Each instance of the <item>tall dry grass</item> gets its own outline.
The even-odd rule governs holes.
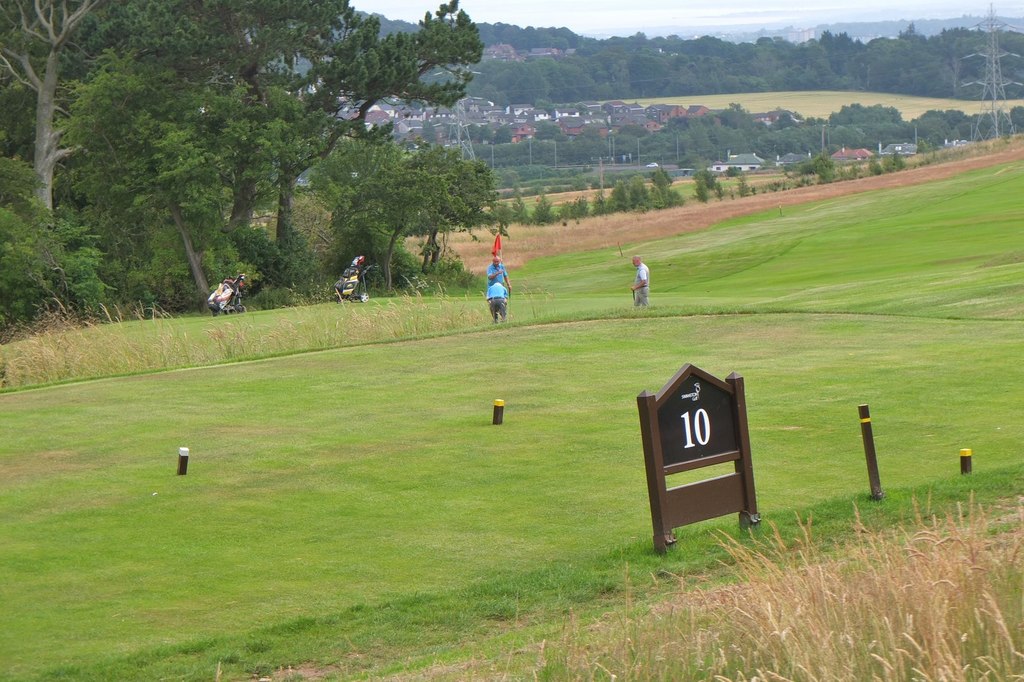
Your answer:
[[[258,322],[250,314],[203,320],[131,319],[116,313],[103,322],[53,317],[27,335],[0,347],[0,388],[14,388],[82,379],[174,369],[400,339],[417,338],[481,325],[483,318],[477,306],[445,305],[445,301],[408,295],[368,306],[309,307],[293,311],[290,315],[260,317]]]
[[[536,676],[542,679],[613,680],[814,681],[1024,681],[1024,496],[1012,510],[983,510],[973,505],[955,517],[920,519],[913,528],[872,533],[859,526],[853,544],[840,552],[825,553],[815,541],[810,523],[803,524],[803,539],[791,548],[777,534],[751,547],[731,540],[723,541],[735,561],[738,582],[732,586],[682,591],[677,599],[640,617],[624,615],[615,622],[585,629],[574,622],[561,642],[545,647]]]

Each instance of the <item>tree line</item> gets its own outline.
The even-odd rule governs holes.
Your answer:
[[[550,40],[549,46],[569,50],[563,57],[512,62],[489,60],[480,63],[468,93],[500,104],[595,101],[755,92],[817,90],[859,90],[941,98],[979,99],[986,72],[985,56],[991,37],[987,30],[958,28],[927,37],[916,32],[912,24],[896,38],[879,38],[864,42],[850,38],[848,34],[824,32],[819,38],[798,44],[778,38],[762,38],[753,43],[735,43],[708,36],[688,40],[674,36],[649,38],[641,33],[628,37],[597,40],[574,36],[566,30],[529,34],[510,31],[483,30],[484,37],[506,41],[515,46],[544,47],[529,43],[538,39]],[[1002,74],[1007,82],[1024,83],[1024,44],[1024,34],[1008,31],[997,32]]]
[[[359,13],[345,0],[282,3],[277,0],[230,0],[199,4],[188,0],[11,0],[0,5],[0,150],[0,326],[33,318],[49,307],[78,310],[125,302],[173,312],[198,309],[217,280],[246,270],[253,290],[310,291],[323,286],[357,248],[372,249],[389,288],[409,259],[401,257],[401,236],[419,232],[436,241],[436,231],[470,227],[490,219],[485,209],[497,199],[489,171],[441,148],[410,156],[393,147],[388,129],[367,127],[366,114],[381,100],[403,100],[450,106],[462,96],[483,48],[476,26],[454,0],[427,14],[414,32],[385,33],[378,18]],[[312,232],[296,227],[297,213],[309,212],[300,177],[314,167],[323,167],[316,180],[328,225],[315,234],[321,243],[310,243]],[[362,165],[347,176],[330,173],[353,158]]]

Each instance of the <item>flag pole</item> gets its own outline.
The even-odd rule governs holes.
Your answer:
[[[506,293],[506,320],[510,315],[511,292],[509,280],[507,276],[507,270],[502,259],[501,266],[503,269],[503,276]],[[502,244],[500,226],[496,233],[494,243],[492,249],[492,255],[501,258],[502,254]]]

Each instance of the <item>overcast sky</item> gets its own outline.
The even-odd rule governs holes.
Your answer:
[[[702,0],[590,0],[571,2],[564,0],[460,0],[460,6],[477,23],[503,23],[526,27],[565,27],[584,35],[630,35],[641,30],[650,35],[665,35],[665,27],[679,28],[670,32],[683,36],[707,26],[748,26],[809,28],[819,24],[855,21],[933,19],[953,18],[968,15],[979,17],[987,15],[991,6],[999,16],[1022,16],[1022,0],[1014,0],[1014,4],[955,2],[951,0],[871,0],[806,0],[802,2],[775,0]],[[416,22],[439,6],[439,0],[352,0],[352,6],[361,11],[380,14],[388,18]]]

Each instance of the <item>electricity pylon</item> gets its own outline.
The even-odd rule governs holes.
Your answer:
[[[1003,57],[1011,56],[1020,58],[1020,55],[1001,50],[998,41],[998,30],[1007,26],[997,20],[994,10],[990,4],[989,16],[979,26],[988,31],[988,37],[985,52],[968,55],[965,59],[982,55],[986,59],[984,80],[965,83],[964,85],[983,85],[982,101],[984,102],[982,110],[978,115],[972,128],[972,135],[974,140],[992,139],[1015,133],[1014,127],[1006,106],[1005,85],[1023,85],[1003,77],[1000,61]]]
[[[464,99],[460,99],[456,104],[453,112],[454,116],[449,126],[448,139],[449,145],[456,146],[460,148],[463,160],[475,160],[475,155],[469,133],[469,125],[465,107],[465,103]]]

